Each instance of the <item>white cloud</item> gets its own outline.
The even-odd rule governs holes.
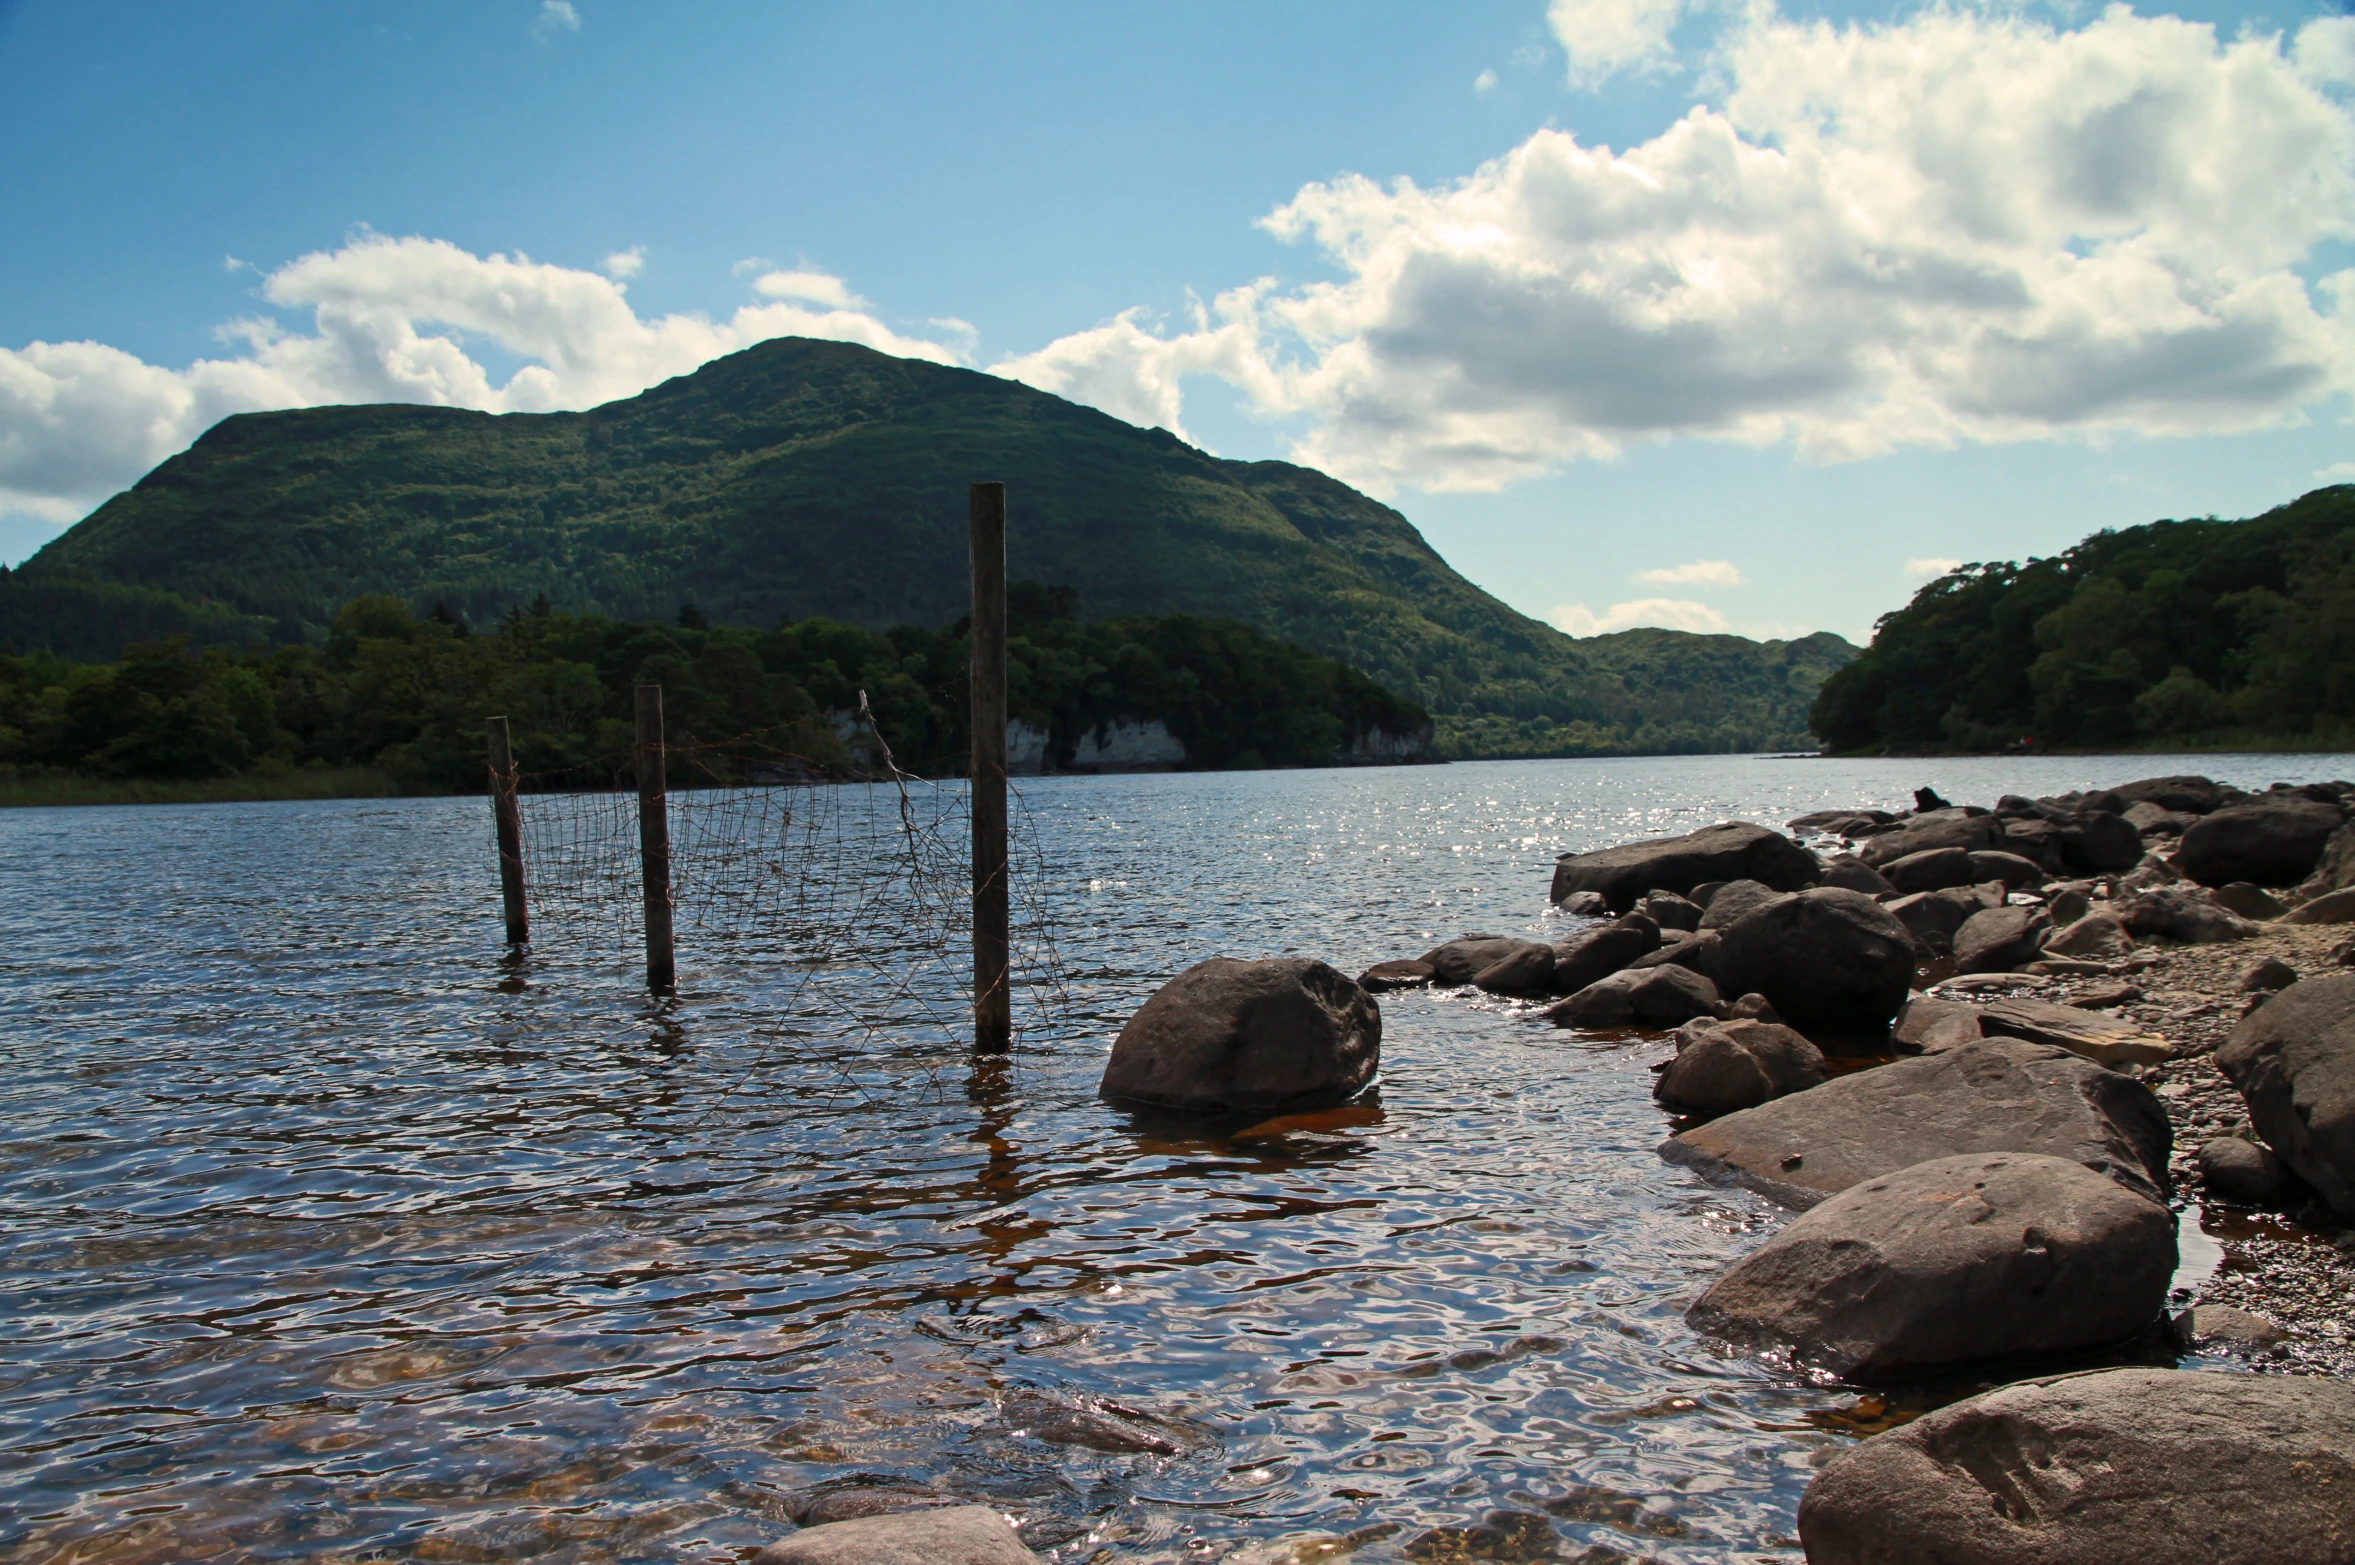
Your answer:
[[[1146,330],[1141,309],[1128,311],[1099,326],[1059,339],[1040,351],[992,364],[992,372],[1095,407],[1141,427],[1161,427],[1190,440],[1181,420],[1184,378],[1212,374],[1242,387],[1263,405],[1281,401],[1282,394],[1257,338],[1258,297],[1262,284],[1222,294],[1211,311],[1195,304],[1192,331],[1173,337]]]
[[[1571,636],[1590,636],[1642,626],[1649,626],[1704,633],[1725,633],[1729,623],[1721,613],[1698,601],[1661,598],[1648,598],[1617,603],[1598,615],[1583,604],[1556,606],[1547,617],[1560,629]]]
[[[808,301],[837,309],[862,309],[868,302],[851,292],[843,280],[826,273],[808,269],[770,271],[758,277],[754,285],[756,291],[767,297]]]
[[[1669,36],[1684,8],[1683,0],[1549,0],[1547,24],[1567,56],[1569,83],[1575,87],[1593,87],[1621,71],[1658,69],[1670,62]]]
[[[1926,581],[1940,577],[1960,568],[1964,562],[1958,559],[1934,557],[1921,557],[1908,560],[1905,565],[1905,573],[1909,578]]]
[[[2275,36],[2219,43],[2212,27],[2115,8],[2071,31],[1997,11],[1932,9],[1890,26],[1799,24],[1760,9],[1728,39],[1723,106],[1699,106],[1653,139],[1619,152],[1546,129],[1463,179],[1436,188],[1351,177],[1306,186],[1264,221],[1279,238],[1312,243],[1339,278],[1287,291],[1263,284],[1215,330],[1255,361],[1237,379],[1264,416],[1306,420],[1294,456],[1371,489],[1490,490],[1574,461],[1676,436],[1793,444],[1810,460],[1847,461],[1903,448],[2131,433],[2150,437],[2282,426],[2355,381],[2355,269],[2309,285],[2296,269],[2355,233],[2355,119],[2300,60],[2332,58],[2339,32],[2300,32],[2294,61]],[[1588,63],[1641,64],[1666,31],[1657,9],[1565,9]],[[1080,387],[1082,360],[1168,364],[1188,348],[1127,318],[1042,349]],[[1165,376],[1156,418],[1177,416]]]
[[[1636,579],[1653,584],[1734,587],[1743,586],[1745,578],[1736,566],[1726,560],[1699,560],[1676,566],[1646,570],[1636,573]]]
[[[582,26],[580,14],[570,0],[543,0],[531,28],[532,36],[544,43],[559,32],[578,32]]]
[[[2314,81],[2336,84],[2355,84],[2355,16],[2334,16],[2313,19],[2298,30],[2291,55],[2299,71]]]
[[[2355,481],[2355,461],[2332,464],[2316,471],[2312,476],[2328,484],[2334,484]]]
[[[1476,94],[1485,94],[1494,90],[1500,82],[1497,72],[1492,69],[1483,69],[1473,80],[1473,89]]]
[[[961,364],[965,353],[932,340],[904,335],[857,309],[785,300],[744,306],[723,322],[692,315],[637,316],[612,278],[506,255],[476,256],[444,241],[364,235],[337,250],[304,256],[266,275],[259,290],[270,306],[311,312],[311,329],[291,332],[269,317],[232,322],[221,334],[243,351],[172,370],[96,342],[39,343],[0,352],[0,508],[67,521],[130,482],[232,412],[338,403],[407,402],[506,411],[578,409],[628,395],[760,341],[790,335],[849,341],[901,356]],[[455,334],[479,336],[528,363],[497,383]]]
[[[643,246],[634,246],[627,250],[609,254],[602,263],[602,270],[617,282],[624,282],[638,274],[644,267]]]

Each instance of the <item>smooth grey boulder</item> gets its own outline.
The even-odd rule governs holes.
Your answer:
[[[2236,881],[2212,890],[2209,897],[2216,905],[2247,919],[2260,921],[2279,917],[2285,911],[2283,903],[2262,888],[2245,881]]]
[[[1560,858],[1555,867],[1550,898],[1559,904],[1576,891],[1591,890],[1603,895],[1614,912],[1626,913],[1644,893],[1657,889],[1683,894],[1706,882],[1754,879],[1780,890],[1797,890],[1814,883],[1820,870],[1813,855],[1787,837],[1755,824],[1731,821],[1677,838],[1653,839]]]
[[[1355,981],[1319,960],[1285,958],[1251,961],[1212,957],[1167,982],[1129,1019],[1114,1044],[1100,1084],[1101,1095],[1114,1101],[1185,1113],[1300,1111],[1344,1103],[1371,1082],[1379,1066],[1381,1023],[1378,1005]]]
[[[1979,878],[1974,871],[1975,854],[1960,848],[1949,847],[1922,851],[1893,860],[1881,866],[1881,873],[1899,894],[1913,894],[1972,884]]]
[[[1530,942],[1473,975],[1473,985],[1485,992],[1506,995],[1540,994],[1551,990],[1556,957],[1552,946]]]
[[[2160,937],[2184,943],[2215,943],[2250,938],[2259,932],[2256,924],[2215,904],[2204,893],[2188,885],[2159,885],[2139,892],[2121,906],[2116,906],[2115,915],[2136,938]]]
[[[2120,872],[2131,869],[2143,855],[2144,847],[2140,833],[2120,815],[2103,809],[2088,809],[2059,823],[2060,854],[2066,867],[2090,873]]]
[[[1856,891],[1877,897],[1895,894],[1895,889],[1881,873],[1854,854],[1838,854],[1825,862],[1821,880],[1823,885]]]
[[[2196,1154],[2203,1186],[2218,1199],[2240,1205],[2268,1207],[2287,1205],[2302,1196],[2306,1187],[2275,1153],[2260,1144],[2236,1137],[2218,1137],[2203,1143]]]
[[[1974,851],[2002,846],[2004,822],[1993,815],[1968,813],[1960,809],[1945,809],[1919,815],[1889,830],[1873,835],[1860,850],[1860,856],[1876,869],[1915,853],[1944,848]]]
[[[2243,1018],[2214,1056],[2217,1064],[2243,1095],[2253,1127],[2293,1171],[2316,1189],[2342,1219],[2355,1219],[2355,973],[2339,972],[2299,980]]]
[[[2292,886],[2307,879],[2314,871],[2330,838],[2344,823],[2344,813],[2335,806],[2285,793],[2218,810],[2206,816],[2184,833],[2174,859],[2179,869],[2194,880],[2211,887],[2244,880],[2262,886]]]
[[[2165,1109],[2147,1086],[2060,1048],[2010,1039],[1989,1039],[1838,1077],[1821,1086],[1726,1116],[1674,1137],[1659,1148],[1661,1155],[1712,1177],[1739,1182],[1786,1206],[1805,1208],[1850,1186],[1930,1158],[1993,1152],[2032,1152],[2067,1158],[2110,1176],[2140,1195],[2160,1200],[2166,1192],[2172,1131]]]
[[[1835,888],[1817,888],[1761,905],[1720,930],[1719,985],[1726,993],[1763,993],[1787,1023],[1800,1028],[1870,1029],[1885,1025],[1906,999],[1915,963],[1915,945],[1907,928],[1879,903],[1861,893]]]
[[[2172,1212],[2071,1160],[2036,1154],[1982,1153],[1929,1160],[1850,1187],[1802,1214],[1722,1277],[1686,1314],[1694,1330],[1748,1347],[1781,1346],[1805,1367],[1848,1378],[1876,1380],[1986,1361],[2060,1353],[2114,1342],[2150,1325],[2160,1315],[2178,1259]]]
[[[2355,1386],[2319,1377],[2134,1368],[2023,1381],[1934,1412],[1842,1451],[1825,1465],[1801,1500],[1797,1525],[1809,1565],[2342,1565],[2355,1556]]]
[[[1590,929],[1554,946],[1551,986],[1556,993],[1573,993],[1602,978],[1622,970],[1658,948],[1661,934],[1657,925],[1641,915],[1631,915],[1613,923]]]
[[[1677,1030],[1677,1054],[1655,1084],[1654,1099],[1672,1108],[1690,1113],[1723,1114],[1822,1084],[1825,1078],[1824,1057],[1814,1045],[1792,1029],[1767,1021],[1739,1019],[1725,1021],[1694,1019]]]
[[[874,1516],[811,1527],[765,1548],[754,1558],[754,1565],[1044,1565],[1039,1556],[1024,1546],[1012,1527],[996,1512],[981,1506],[961,1505]]]
[[[1899,897],[1882,904],[1908,931],[1919,950],[1935,957],[1951,954],[1953,937],[1967,920],[1983,909],[1975,895],[1959,887],[1940,891],[1920,893]]]
[[[1638,899],[1632,911],[1651,919],[1664,931],[1672,929],[1689,932],[1700,927],[1704,912],[1700,905],[1673,892],[1655,890]]]
[[[1952,948],[1958,973],[2007,972],[2037,958],[2050,931],[2050,917],[2040,908],[2008,906],[1981,910],[1963,923],[1954,935]]]
[[[2134,948],[2133,938],[2121,921],[2108,913],[2089,913],[2050,934],[2042,950],[2048,956],[2089,960],[2114,960],[2131,954]]]
[[[1726,884],[1708,901],[1703,917],[1698,926],[1700,930],[1721,929],[1753,910],[1785,894],[1754,880],[1738,880]]]
[[[1433,967],[1435,984],[1442,987],[1459,987],[1470,984],[1478,974],[1532,943],[1526,940],[1489,934],[1465,934],[1435,947],[1416,959]]]

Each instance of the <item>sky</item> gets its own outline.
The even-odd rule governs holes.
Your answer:
[[[204,6],[0,0],[0,389],[0,562],[16,562],[232,412],[395,399],[521,412],[596,406],[775,335],[821,335],[1013,377],[1236,458],[1305,461],[1395,504],[1458,570],[1514,606],[1581,636],[1645,623],[1771,638],[1829,629],[1854,639],[1953,564],[2055,553],[2095,530],[2169,517],[2250,515],[2355,472],[2355,19],[2327,6],[1784,5],[1767,0],[1457,0],[1451,4],[643,4],[608,0],[219,0]]]

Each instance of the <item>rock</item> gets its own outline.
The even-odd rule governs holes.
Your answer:
[[[1642,915],[1630,915],[1613,923],[1594,928],[1555,946],[1551,983],[1557,993],[1571,993],[1624,968],[1658,948],[1661,934],[1658,926]]]
[[[2027,997],[2008,996],[1989,1000],[1980,1006],[1980,1030],[1986,1037],[2009,1037],[2061,1047],[2107,1067],[2153,1063],[2173,1056],[2174,1050],[2168,1040],[2131,1023],[2076,1007]]]
[[[2242,1093],[2256,1131],[2295,1173],[2316,1188],[2342,1219],[2355,1219],[2355,973],[2342,972],[2298,981],[2241,1020],[2216,1054],[2216,1062]]]
[[[1882,1379],[1992,1360],[2075,1351],[2119,1340],[2150,1325],[2163,1307],[2177,1259],[2174,1216],[2164,1207],[2071,1160],[2036,1154],[1976,1153],[1927,1161],[1850,1187],[1806,1211],[1714,1284],[1686,1314],[1694,1330],[1749,1346],[1786,1346],[1803,1367],[1849,1378]]]
[[[2090,892],[2084,883],[2065,883],[2048,889],[2046,906],[2054,921],[2056,928],[2065,927],[2088,915],[2092,910]]]
[[[2109,973],[2110,968],[2107,962],[2045,957],[2040,957],[2014,970],[2022,974],[2042,976],[2089,976]]]
[[[1982,910],[1978,899],[1967,891],[1949,889],[1944,891],[1919,893],[1897,898],[1882,905],[1906,928],[1920,950],[1935,957],[1951,953],[1953,936],[1970,917]]]
[[[1959,848],[1940,848],[1910,854],[1882,865],[1881,873],[1899,894],[1912,894],[1971,884],[1978,878],[1973,871],[1974,854]]]
[[[2176,1339],[2185,1349],[2220,1348],[2243,1353],[2261,1352],[2285,1340],[2290,1334],[2268,1318],[2229,1306],[2203,1304],[2177,1315],[2171,1323]]]
[[[2250,881],[2262,886],[2290,886],[2305,880],[2314,870],[2330,837],[2343,825],[2343,813],[2335,806],[2285,794],[2214,811],[2185,832],[2175,857],[2178,868],[2203,885],[2219,886],[2235,881]]]
[[[2147,837],[2154,835],[2178,837],[2201,817],[2196,813],[2171,811],[2155,803],[2136,802],[2123,811],[2123,818],[2140,833]]]
[[[1629,966],[1639,970],[1666,965],[1675,965],[1695,972],[1721,986],[1723,938],[1721,930],[1706,930],[1671,940],[1665,931],[1658,950],[1638,959]]]
[[[1683,893],[1709,880],[1755,879],[1779,890],[1794,891],[1814,883],[1819,870],[1814,856],[1787,837],[1751,823],[1732,822],[1710,827],[1683,837],[1649,840],[1558,859],[1552,883],[1552,900],[1558,903],[1577,890],[1593,890],[1604,896],[1614,912],[1627,912],[1643,893],[1657,889]]]
[[[1741,880],[1726,883],[1706,905],[1704,915],[1697,927],[1701,930],[1721,929],[1747,913],[1785,894],[1756,881]]]
[[[1531,943],[1520,947],[1497,962],[1483,969],[1474,976],[1472,985],[1486,992],[1507,995],[1539,994],[1550,992],[1556,953],[1550,945]]]
[[[1018,1436],[1116,1454],[1139,1453],[1167,1456],[1181,1455],[1213,1442],[1207,1431],[1101,1398],[1065,1400],[1033,1391],[1019,1391],[1008,1397],[999,1409],[1001,1421]]]
[[[2082,814],[2060,823],[2060,848],[2063,862],[2070,867],[2094,874],[2130,870],[2144,854],[2141,834],[2120,815],[2099,809],[2086,809]]]
[[[2082,1009],[2106,1009],[2131,1003],[2144,999],[2144,991],[2137,985],[2125,982],[2117,982],[2090,987],[2068,998],[2065,1004]]]
[[[1692,889],[1689,900],[1706,911],[1719,890],[1732,882],[1713,881],[1704,883]]]
[[[1885,1024],[1905,1001],[1914,967],[1914,944],[1905,926],[1881,905],[1859,892],[1821,887],[1764,904],[1717,932],[1722,940],[1720,986],[1729,993],[1763,993],[1787,1021],[1796,1027],[1874,1028]]]
[[[2355,821],[2339,828],[2327,841],[2316,867],[2300,888],[2308,896],[2355,886]]]
[[[1781,1024],[1782,1019],[1764,995],[1749,992],[1726,1004],[1725,1020],[1755,1020]]]
[[[2281,915],[2279,922],[2292,925],[2337,924],[2355,922],[2355,888],[2326,892]]]
[[[2131,954],[2134,941],[2121,921],[2107,913],[2092,913],[2059,929],[2046,940],[2042,951],[2049,956],[2083,959],[2111,960]]]
[[[2316,1565],[2345,1562],[2355,1530],[2355,1387],[2316,1377],[2130,1368],[2023,1381],[1936,1411],[1833,1455],[1801,1499],[1797,1526],[1810,1565]]]
[[[1435,969],[1431,964],[1417,960],[1399,959],[1376,963],[1359,976],[1358,983],[1370,994],[1425,987],[1431,984],[1435,976]]]
[[[1787,1206],[1806,1207],[1853,1184],[1932,1158],[1983,1152],[2031,1152],[2068,1158],[2111,1176],[2136,1193],[2156,1199],[2165,1195],[2172,1133],[2166,1112],[2148,1087],[2065,1050],[2011,1039],[1995,1039],[1960,1046],[1835,1078],[1822,1086],[1729,1115],[1674,1137],[1659,1149],[1667,1159],[1742,1183]]]
[[[1704,911],[1697,903],[1671,892],[1654,891],[1637,900],[1634,911],[1652,919],[1662,930],[1676,929],[1690,932],[1700,927]]]
[[[2149,804],[2168,811],[2202,815],[2221,807],[2223,790],[2211,779],[2194,774],[2144,779],[2107,790],[2125,804]]]
[[[1824,1058],[1816,1047],[1790,1028],[1757,1020],[1720,1021],[1695,1019],[1678,1029],[1677,1054],[1655,1084],[1654,1099],[1677,1110],[1718,1115],[1819,1085],[1825,1079]]]
[[[1896,1020],[1892,1035],[1894,1043],[1921,1053],[1931,1053],[1984,1039],[1980,1024],[1981,1009],[1977,1005],[1919,997],[1910,999]]]
[[[1166,982],[1129,1020],[1115,1041],[1099,1089],[1107,1099],[1184,1113],[1245,1112],[1263,1115],[1335,1105],[1349,1100],[1373,1079],[1379,1064],[1381,1025],[1377,1004],[1355,982],[1321,961],[1297,958],[1248,961],[1213,957]]]
[[[1560,901],[1564,911],[1573,915],[1591,917],[1610,917],[1611,911],[1609,903],[1600,893],[1589,891],[1576,891]]]
[[[1924,814],[1869,839],[1859,853],[1865,862],[1877,868],[1915,853],[1943,848],[1976,851],[2000,846],[2004,833],[2003,823],[1992,815],[1970,815],[1958,810]]]
[[[1656,1027],[1673,1027],[1699,1016],[1713,1016],[1722,1003],[1719,990],[1706,976],[1680,965],[1668,964],[1638,973],[1626,991],[1628,1002],[1636,1022]]]
[[[2058,824],[2040,817],[2007,820],[1993,850],[2008,852],[2036,863],[2049,870],[2063,869],[2062,829]]]
[[[2246,993],[2269,992],[2281,990],[2298,981],[2299,973],[2286,962],[2278,958],[2266,958],[2250,966],[2241,973],[2238,982],[2239,991]]]
[[[1630,1026],[1636,1021],[1630,991],[1644,974],[1634,970],[1622,970],[1599,979],[1539,1013],[1556,1026],[1596,1030]]]
[[[995,1511],[979,1506],[962,1505],[841,1521],[810,1528],[760,1550],[753,1565],[1043,1565],[1039,1557],[1023,1545],[1013,1528]]]
[[[2259,932],[2255,924],[2214,904],[2202,893],[2187,885],[2170,885],[2139,892],[2117,912],[2128,931],[2139,937],[2159,936],[2185,943],[2213,943],[2250,938]]]
[[[1957,971],[1967,973],[2009,971],[2037,958],[2050,927],[2050,917],[2038,908],[2004,907],[1981,910],[1963,923],[1952,940]]]
[[[2249,920],[2264,920],[2278,917],[2284,912],[2284,905],[2263,889],[2250,882],[2235,881],[2210,892],[2210,899],[2217,905]]]
[[[1855,855],[1842,853],[1826,861],[1820,884],[1859,892],[1876,897],[1893,894],[1896,890],[1880,873]]]
[[[1894,818],[1889,812],[1878,810],[1826,810],[1807,814],[1786,823],[1787,830],[1796,835],[1830,835],[1849,837],[1861,834],[1855,828],[1873,828],[1889,824]]]
[[[955,1495],[912,1481],[883,1479],[864,1475],[827,1483],[785,1497],[785,1510],[798,1527],[810,1528],[866,1517],[969,1504]]]
[[[1966,854],[1971,873],[1964,883],[1977,883],[1991,880],[1999,881],[2010,889],[2041,886],[2049,883],[2050,877],[2039,864],[2017,854],[1996,850],[1982,850]]]
[[[2114,883],[2113,900],[2123,899],[2146,890],[2168,885],[2184,883],[2186,879],[2170,861],[2155,854],[2148,854],[2133,870]]]
[[[2219,1137],[2203,1143],[2196,1154],[2203,1186],[2220,1200],[2246,1206],[2271,1207],[2289,1205],[2305,1192],[2305,1185],[2273,1151],[2252,1141],[2234,1137]]]
[[[1435,984],[1444,987],[1458,987],[1470,984],[1476,975],[1532,943],[1520,939],[1488,934],[1468,934],[1446,942],[1425,953],[1418,960],[1433,967]]]
[[[1957,808],[1938,794],[1933,787],[1925,786],[1914,790],[1915,807],[1918,812],[1925,813],[1940,811],[1950,811]]]

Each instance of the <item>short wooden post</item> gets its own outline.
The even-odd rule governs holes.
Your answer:
[[[970,667],[972,867],[975,1051],[1001,1055],[1011,1049],[1010,927],[1008,882],[1006,500],[1003,482],[974,483],[970,489],[971,603]]]
[[[673,915],[661,686],[641,685],[635,687],[635,758],[639,808],[647,982],[651,991],[668,994],[675,985]]]
[[[529,942],[529,928],[520,832],[517,773],[512,755],[509,722],[505,715],[488,718],[488,757],[489,787],[494,811],[507,941],[517,946]]]

